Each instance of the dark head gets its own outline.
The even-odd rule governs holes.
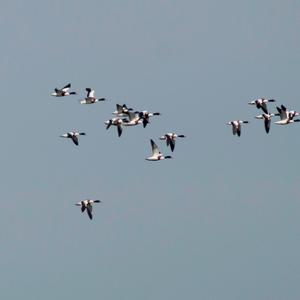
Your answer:
[[[275,99],[269,99],[268,102],[276,102]]]
[[[78,133],[81,135],[86,135],[86,133],[82,132]]]
[[[98,200],[94,200],[94,203],[100,203],[102,201]]]
[[[294,119],[296,120],[292,120],[295,122],[300,122],[300,119]]]
[[[88,92],[91,92],[91,88],[86,88],[87,93]]]
[[[172,159],[172,156],[165,156],[165,159]]]
[[[154,112],[156,113],[153,113],[153,115],[162,115],[158,112]]]
[[[77,93],[75,92],[70,92],[70,95],[77,95]]]
[[[243,121],[243,123],[247,123],[246,124],[250,122],[248,121]]]
[[[184,135],[178,135],[178,137],[183,138],[187,137]]]

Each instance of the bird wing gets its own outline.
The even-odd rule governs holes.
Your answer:
[[[84,212],[86,207],[83,205],[81,207],[81,211]]]
[[[71,138],[74,143],[74,144],[78,146],[79,142],[78,141],[78,137],[74,135],[72,135]]]
[[[170,139],[170,146],[172,153],[174,151],[175,145],[175,140]]]
[[[269,133],[271,123],[271,119],[269,119],[265,118],[264,120],[264,124],[266,132]]]
[[[61,89],[63,92],[67,92],[70,88],[71,87],[71,83],[69,83]]]
[[[233,125],[232,126],[232,131],[233,135],[236,135],[237,131],[237,126]]]
[[[152,155],[156,155],[160,154],[160,152],[155,142],[151,139],[150,141],[151,143],[152,151]]]
[[[268,114],[268,112],[267,105],[264,101],[261,105],[262,110],[267,114]]]
[[[241,134],[241,124],[239,123],[236,129],[237,135],[240,136]]]
[[[92,220],[93,217],[92,212],[92,206],[93,205],[89,204],[87,206],[87,213],[90,219]]]
[[[120,137],[122,133],[122,127],[119,123],[117,126],[118,133],[118,137]]]
[[[123,107],[121,105],[117,104],[116,105],[117,111],[120,115],[123,111]]]

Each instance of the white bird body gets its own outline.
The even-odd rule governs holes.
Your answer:
[[[152,139],[150,140],[152,151],[152,155],[150,157],[146,158],[146,160],[151,161],[157,161],[166,159],[170,159],[173,157],[169,156],[164,156],[159,150],[157,146],[153,140]]]
[[[251,105],[257,105],[255,106],[259,109],[261,108],[264,112],[264,113],[268,114],[267,103],[270,102],[275,102],[275,100],[273,99],[260,98],[249,102],[248,104]]]
[[[61,135],[60,137],[67,138],[68,138],[72,139],[73,143],[77,146],[79,145],[78,137],[81,135],[87,135],[83,132],[81,132],[71,131]]]
[[[113,112],[113,114],[119,117],[127,117],[129,112],[133,110],[132,108],[127,108],[126,104],[121,105],[117,104],[116,103],[117,110]]]
[[[95,203],[99,203],[102,201],[98,200],[86,199],[87,200],[83,200],[75,204],[77,206],[81,206],[81,210],[83,213],[86,209],[88,215],[91,220],[92,220],[93,217],[92,212],[92,204]]]
[[[265,120],[264,121],[264,124],[266,133],[269,133],[270,128],[271,124],[271,118],[276,115],[272,113],[270,115],[270,113],[268,114],[264,113],[261,115],[259,115],[254,118],[261,119]]]
[[[95,91],[90,88],[86,88],[87,94],[86,98],[82,100],[80,100],[81,105],[82,104],[93,104],[100,101],[104,101],[107,99],[103,98],[96,98],[95,95]]]
[[[184,138],[187,136],[183,135],[179,135],[175,133],[167,133],[159,138],[161,139],[159,140],[165,140],[168,147],[169,146],[170,146],[172,153],[174,150],[175,146],[175,142],[176,138],[181,137],[179,138]]]
[[[139,114],[139,116],[143,123],[143,127],[145,128],[150,121],[150,117],[156,116],[158,115],[162,115],[159,112],[151,113],[147,111],[142,111],[138,112],[135,112]]]
[[[139,114],[134,113],[132,112],[128,112],[128,119],[124,119],[124,124],[122,125],[127,126],[135,126],[141,124],[143,124],[143,122],[139,115]]]
[[[51,96],[60,97],[68,96],[70,95],[74,95],[77,93],[75,92],[70,92],[69,90],[71,87],[71,83],[68,84],[62,88],[61,89],[55,88],[55,92],[51,93]]]
[[[284,105],[281,105],[281,107],[276,107],[280,117],[280,120],[273,123],[280,125],[287,125],[291,123],[300,122],[300,119],[294,119],[294,117],[299,115],[299,113],[293,110],[292,111],[288,111]]]
[[[241,134],[241,124],[245,123],[249,123],[248,121],[238,120],[233,120],[235,121],[231,121],[226,123],[227,125],[231,125],[232,127],[232,131],[233,135],[236,135],[236,133],[239,137]]]
[[[124,125],[124,120],[118,117],[105,121],[107,122],[103,123],[106,125],[106,129],[110,129],[108,128],[112,125],[117,127],[118,135],[120,137],[122,133],[123,128],[122,127],[123,123]]]

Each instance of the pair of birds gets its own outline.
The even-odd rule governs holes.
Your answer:
[[[123,126],[135,126],[141,124],[143,124],[144,129],[150,122],[150,117],[154,116],[161,115],[159,112],[151,113],[147,111],[137,111],[133,112],[133,109],[126,106],[126,104],[121,105],[117,103],[117,110],[112,113],[117,116],[113,118],[106,121],[105,120],[106,129],[109,129],[112,125],[117,127],[118,137],[122,136]]]
[[[81,104],[93,104],[100,101],[104,101],[107,99],[103,98],[97,98],[95,95],[95,91],[90,88],[86,88],[86,90],[87,94],[85,98],[81,100],[80,101]],[[73,91],[70,91],[71,85],[71,83],[69,83],[62,88],[55,88],[54,91],[56,92],[51,93],[52,96],[59,97],[63,97],[72,95],[76,95],[77,93]]]
[[[278,113],[274,114],[269,112],[267,107],[267,103],[271,102],[275,102],[275,100],[273,99],[260,98],[252,101],[247,104],[252,105],[256,105],[257,108],[263,110],[263,114],[256,116],[255,118],[264,120],[264,125],[266,133],[269,133],[271,124],[271,118],[275,116],[280,116],[280,120],[275,122],[275,124],[281,125],[285,125],[296,122],[300,122],[300,119],[294,119],[294,117],[299,115],[299,113],[293,110],[289,111],[287,109],[284,105],[281,105],[281,107],[276,106]],[[239,137],[241,134],[241,124],[245,123],[249,123],[248,121],[240,120],[237,120],[233,121],[227,122],[227,124],[232,126],[232,131],[235,136],[237,134]]]

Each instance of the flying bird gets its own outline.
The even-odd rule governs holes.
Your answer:
[[[95,91],[90,88],[86,88],[87,95],[86,98],[80,101],[81,104],[93,104],[100,101],[104,101],[107,99],[103,98],[96,98],[95,95]]]
[[[83,200],[75,204],[77,206],[81,206],[81,210],[82,214],[86,209],[88,215],[91,220],[93,219],[92,210],[92,204],[94,203],[98,203],[102,202],[100,200],[96,200],[86,199],[87,200]]]
[[[172,152],[174,151],[175,147],[175,142],[176,138],[184,138],[187,136],[183,135],[179,135],[175,133],[167,133],[159,138],[161,139],[159,140],[165,140],[168,147],[169,145],[170,147]]]
[[[260,108],[262,109],[264,113],[268,114],[267,103],[271,102],[275,102],[275,100],[273,99],[260,98],[249,102],[248,104],[251,105],[256,105],[256,106],[259,110]]]
[[[264,113],[261,115],[259,115],[254,118],[261,119],[265,120],[264,121],[264,125],[266,133],[269,133],[270,128],[271,124],[271,118],[276,115],[272,113],[270,115],[270,113],[268,114]]]
[[[71,83],[68,83],[67,85],[60,89],[56,88],[54,89],[55,91],[56,92],[50,94],[52,95],[50,96],[61,97],[72,95],[76,95],[76,92],[69,92],[69,90],[71,87]]]
[[[113,118],[109,120],[107,120],[104,124],[106,125],[106,129],[109,129],[111,125],[115,126],[117,127],[118,135],[119,138],[122,134],[122,129],[123,131],[122,125],[124,124],[124,120],[120,118]]]
[[[79,144],[78,137],[81,135],[87,135],[83,132],[79,132],[71,131],[72,132],[68,132],[60,136],[61,137],[66,138],[70,138],[77,147]]]
[[[151,143],[152,155],[150,157],[146,158],[146,160],[151,161],[157,161],[166,159],[170,159],[173,157],[169,156],[164,156],[159,150],[157,146],[153,140],[151,138],[150,143]]]
[[[241,134],[241,124],[245,123],[249,123],[248,121],[238,120],[233,120],[235,121],[231,121],[226,123],[227,125],[231,125],[232,127],[232,131],[233,135],[236,135],[236,133],[239,137]]]

